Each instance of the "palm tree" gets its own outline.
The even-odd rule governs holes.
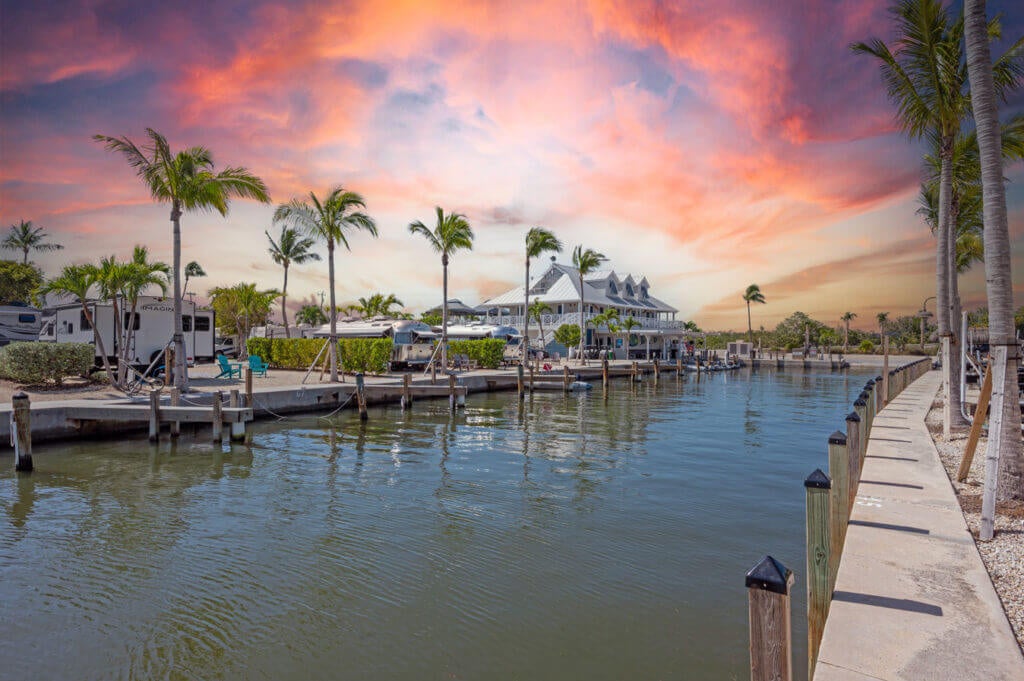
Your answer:
[[[288,271],[291,264],[303,264],[310,261],[320,261],[320,255],[311,251],[316,242],[311,238],[300,234],[297,230],[283,225],[277,241],[265,230],[265,234],[270,244],[268,251],[275,263],[283,266],[284,278],[281,296],[281,309],[286,338],[290,338],[290,331],[288,323],[286,308],[288,277]]]
[[[536,226],[529,230],[525,239],[525,267],[524,290],[525,294],[524,315],[523,348],[523,363],[528,362],[530,341],[529,336],[530,303],[529,298],[530,279],[529,275],[531,259],[539,256],[547,252],[561,252],[563,244],[552,232],[542,227]]]
[[[281,293],[275,289],[260,290],[256,288],[256,284],[243,282],[230,287],[215,287],[209,291],[211,302],[217,314],[232,320],[235,329],[243,340],[248,337],[252,327],[265,321],[269,314],[272,306]],[[247,354],[246,344],[242,342],[240,351]]]
[[[125,326],[124,341],[121,351],[122,366],[130,362],[135,332],[134,322],[137,311],[139,297],[152,286],[159,288],[161,294],[166,294],[170,267],[165,263],[159,261],[149,262],[149,252],[147,246],[135,245],[132,261],[124,264],[119,275],[120,288],[119,293],[128,312],[124,323],[116,326]],[[124,381],[126,377],[120,372],[124,370],[119,366],[119,380]]]
[[[585,333],[586,329],[584,313],[584,293],[585,289],[584,279],[586,275],[596,270],[607,259],[604,255],[589,248],[584,249],[582,245],[576,245],[573,254],[573,265],[578,269],[580,301],[579,307],[580,321],[580,339],[579,350],[580,362],[585,365],[585,360],[583,353],[585,342]]]
[[[186,295],[187,288],[190,278],[204,277],[208,275],[197,261],[191,261],[184,267],[184,285],[182,289],[182,298]]]
[[[93,139],[103,143],[107,150],[122,154],[148,188],[153,199],[158,202],[171,204],[170,219],[173,226],[174,345],[175,355],[174,384],[183,392],[187,387],[187,364],[182,323],[181,256],[181,235],[180,220],[184,212],[215,210],[223,216],[227,215],[231,198],[250,198],[266,204],[270,201],[266,186],[262,180],[243,167],[228,167],[215,174],[212,153],[204,147],[192,147],[173,154],[165,137],[151,128],[147,128],[148,145],[141,149],[125,135],[119,138],[96,134]]]
[[[625,342],[626,347],[625,349],[626,359],[629,359],[629,336],[631,335],[631,331],[635,328],[641,326],[641,323],[632,317],[629,317],[620,324],[620,328],[624,331],[626,337]]]
[[[885,333],[885,329],[888,321],[889,316],[889,312],[879,312],[876,316],[877,321],[879,326],[880,334],[880,339],[884,337]]]
[[[752,330],[750,306],[752,302],[762,304],[766,303],[765,297],[757,284],[751,284],[746,289],[742,297],[746,304],[748,315],[748,342],[753,343],[752,338]]]
[[[389,316],[393,313],[391,308],[397,306],[402,308],[405,304],[392,293],[385,296],[381,292],[377,292],[367,297],[361,297],[357,300],[359,304],[354,308],[367,318],[378,316]]]
[[[544,340],[545,336],[543,326],[543,315],[551,313],[552,309],[548,303],[538,299],[529,305],[529,315],[533,318],[537,320],[540,334],[541,350],[544,350],[545,345]]]
[[[365,201],[360,194],[346,190],[340,185],[331,190],[325,199],[321,200],[311,191],[308,202],[293,199],[288,203],[279,205],[274,214],[274,222],[289,224],[310,236],[327,243],[330,293],[330,354],[331,382],[338,382],[337,361],[337,313],[335,285],[334,253],[337,243],[351,251],[347,235],[355,231],[365,231],[374,237],[378,235],[376,224],[372,218],[365,213]]]
[[[436,224],[433,230],[428,229],[421,221],[416,221],[408,225],[409,233],[423,235],[435,252],[440,253],[443,270],[442,338],[442,366],[447,367],[447,331],[448,309],[448,267],[451,255],[459,250],[471,250],[474,237],[473,231],[465,216],[457,213],[445,214],[442,208],[436,207]]]
[[[858,314],[848,311],[842,315],[841,319],[844,323],[844,345],[843,350],[845,355],[848,351],[850,322],[858,316]]]
[[[58,276],[47,281],[40,291],[40,295],[53,294],[67,296],[76,299],[82,307],[84,316],[90,327],[95,328],[94,320],[88,305],[89,293],[96,283],[98,271],[94,265],[69,265],[64,267]],[[95,339],[108,378],[112,383],[116,381],[103,341],[102,334],[96,332]]]
[[[302,324],[306,324],[310,326],[319,326],[327,322],[327,318],[324,314],[320,306],[313,304],[308,304],[301,307],[297,313],[295,318],[297,323]]]
[[[51,251],[63,249],[62,245],[54,243],[44,243],[47,236],[42,227],[35,227],[31,221],[22,220],[18,224],[10,225],[10,232],[0,244],[0,249],[11,250],[21,250],[23,254],[23,264],[27,264],[30,250],[43,251]]]
[[[989,312],[989,340],[993,350],[993,384],[991,412],[993,430],[988,439],[985,484],[988,491],[995,482],[998,497],[1004,499],[1024,499],[1024,457],[1022,453],[1020,431],[1021,418],[1017,397],[1017,352],[1012,301],[1011,253],[1006,205],[997,104],[1000,93],[994,80],[995,68],[991,61],[985,4],[984,0],[966,0],[966,51],[972,95],[972,105],[977,127],[984,203],[984,228],[986,283]],[[992,539],[995,512],[994,495],[986,493],[983,497],[981,540]]]
[[[611,334],[614,335],[619,327],[616,323],[619,319],[618,311],[614,308],[608,308],[603,312],[594,316],[590,319],[590,323],[594,325],[595,329],[598,329],[602,326],[606,326]]]

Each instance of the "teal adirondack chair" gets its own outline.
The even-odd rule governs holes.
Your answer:
[[[262,358],[256,355],[249,355],[248,360],[250,369],[253,375],[266,377],[267,373],[268,365],[263,362]]]
[[[215,378],[219,378],[223,377],[232,378],[236,377],[241,378],[242,372],[240,366],[234,365],[222,354],[218,354],[216,358],[221,371]]]

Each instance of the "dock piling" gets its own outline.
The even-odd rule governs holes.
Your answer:
[[[569,369],[568,364],[563,366],[563,391],[568,393],[571,382],[571,377]]]
[[[792,572],[771,556],[766,556],[746,574],[745,583],[748,590],[749,604],[749,613],[751,681],[792,681],[791,634],[791,613],[790,590],[794,580]]]
[[[808,679],[813,679],[814,671],[829,606],[831,591],[831,572],[829,561],[832,548],[830,534],[830,511],[831,479],[817,468],[804,482],[806,493],[806,549],[808,648]]]
[[[522,364],[517,365],[517,397],[520,402],[524,399],[524,368]]]
[[[454,373],[448,373],[448,379],[449,393],[450,409],[453,413],[456,409],[456,377]]]
[[[658,359],[654,359],[653,362],[654,382],[656,386],[659,382],[660,374],[660,364]]]
[[[159,441],[160,421],[160,391],[154,390],[149,393],[150,414],[149,423],[149,441],[154,443]]]
[[[15,470],[21,472],[29,472],[33,470],[31,431],[30,400],[28,395],[24,392],[18,392],[12,396],[12,420],[13,442],[15,449]]]
[[[230,428],[230,438],[234,441],[244,441],[246,426],[245,422],[240,420],[232,420]],[[229,394],[229,407],[233,409],[240,408],[240,399],[239,389],[232,389]]]
[[[602,385],[605,390],[607,390],[609,382],[609,362],[607,358],[602,359]]]
[[[830,558],[829,562],[830,572],[830,584],[834,587],[837,572],[841,558],[850,510],[848,491],[849,464],[848,459],[847,435],[840,431],[835,431],[828,439],[829,470],[831,475],[830,512]]]
[[[245,396],[246,402],[245,407],[254,409],[253,390],[253,380],[252,371],[248,366],[244,368],[245,374]]]
[[[213,410],[212,433],[212,438],[215,443],[221,443],[223,439],[223,429],[222,406],[223,393],[219,391],[214,392],[212,408]]]
[[[861,421],[859,416],[856,412],[852,412],[846,417],[847,433],[847,460],[848,464],[847,491],[848,502],[847,506],[848,514],[855,502],[859,485],[860,471],[860,431]]]
[[[403,384],[402,409],[411,409],[412,405],[412,399],[411,382],[412,378],[411,374],[407,373],[403,375]]]
[[[169,389],[170,397],[170,403],[172,407],[176,407],[180,406],[180,389],[174,386]],[[172,421],[170,425],[170,435],[171,439],[180,437],[180,421]]]
[[[365,378],[363,372],[358,372],[355,376],[357,403],[360,421],[364,421],[368,420],[368,416],[365,392]]]

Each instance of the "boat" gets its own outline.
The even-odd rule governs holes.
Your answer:
[[[5,345],[11,342],[26,341],[38,341],[42,327],[42,311],[26,304],[13,303],[0,306],[0,345]]]

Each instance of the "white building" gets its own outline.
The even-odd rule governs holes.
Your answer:
[[[584,344],[590,352],[613,349],[615,358],[649,358],[676,359],[687,333],[681,321],[676,320],[677,309],[650,294],[650,284],[644,276],[618,275],[612,270],[601,270],[585,275],[583,282],[583,305],[584,319],[587,323]],[[551,308],[551,312],[530,320],[530,343],[533,348],[539,347],[540,333],[543,326],[543,345],[546,349],[554,340],[554,330],[564,324],[580,325],[580,281],[578,269],[551,261],[548,268],[532,279],[530,285],[530,303],[540,300]],[[482,303],[477,309],[488,311],[488,320],[522,329],[524,325],[524,288],[520,286]],[[618,332],[613,332],[605,325],[596,328],[588,320],[611,309],[618,311]],[[633,318],[637,324],[627,335],[622,323]]]

